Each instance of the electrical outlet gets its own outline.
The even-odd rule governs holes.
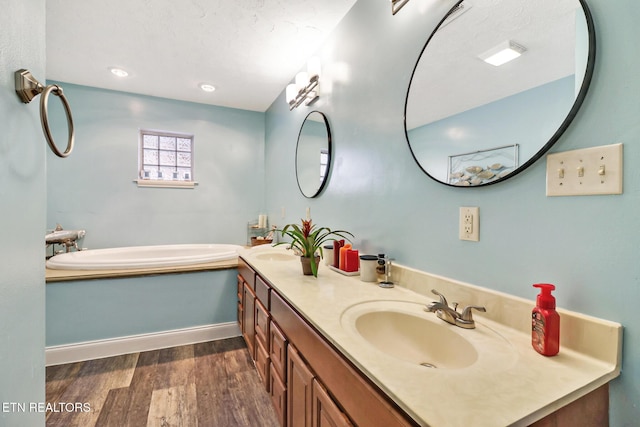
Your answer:
[[[459,240],[479,241],[479,207],[460,207],[459,222]]]

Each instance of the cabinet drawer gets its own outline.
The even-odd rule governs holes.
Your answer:
[[[270,324],[270,354],[272,366],[281,378],[282,379],[286,378],[286,363],[287,341],[281,330],[271,321]]]
[[[269,351],[269,329],[270,317],[268,311],[264,307],[260,301],[256,300],[255,307],[255,327],[256,341],[260,341],[260,342],[267,352]]]
[[[238,300],[241,301],[242,301],[243,288],[244,281],[242,276],[241,275],[237,275],[237,292]]]
[[[256,340],[256,355],[255,364],[258,373],[267,391],[271,390],[270,389],[270,363],[269,354],[260,342]]]
[[[256,296],[268,311],[270,308],[270,287],[260,276],[256,276],[255,283]]]
[[[242,258],[238,258],[238,274],[243,277],[244,281],[248,283],[251,289],[255,290],[255,283],[256,273]]]
[[[278,419],[281,427],[287,427],[286,420],[287,390],[284,382],[275,370],[273,363],[271,363],[270,370],[270,394],[271,400],[275,408]]]

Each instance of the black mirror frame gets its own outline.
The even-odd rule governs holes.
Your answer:
[[[427,176],[437,182],[451,187],[462,188],[477,188],[495,184],[506,180],[518,174],[526,169],[543,156],[558,140],[567,129],[577,114],[585,98],[592,79],[595,66],[596,50],[596,45],[595,28],[592,15],[586,3],[586,0],[578,0],[581,5],[584,12],[587,25],[589,48],[586,67],[583,81],[578,94],[571,109],[560,126],[545,145],[534,155],[508,175],[492,181],[472,186],[459,186],[444,182],[436,178],[427,172],[421,164],[415,154],[411,146],[407,129],[407,110],[410,90],[413,79],[423,54],[429,43],[442,24],[447,18],[464,0],[459,0],[442,19],[429,37],[419,55],[409,81],[405,102],[404,117],[403,115],[405,137],[414,161]]]
[[[300,128],[296,145],[295,160],[295,165],[296,181],[299,189],[302,195],[307,198],[315,198],[320,195],[326,186],[330,173],[332,161],[332,137],[329,122],[327,116],[323,113],[314,109],[306,115],[300,127]],[[324,178],[316,192],[311,195],[306,195],[300,185],[298,174],[298,149],[303,128],[305,123],[312,113],[317,113],[321,115],[324,121],[327,133],[327,149],[328,153],[327,162],[327,169]]]

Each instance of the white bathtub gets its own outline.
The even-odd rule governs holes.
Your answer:
[[[179,244],[177,245],[164,245],[125,247],[104,249],[92,249],[55,255],[46,262],[47,268],[54,269],[77,270],[109,270],[132,269],[189,265],[236,259],[239,251],[242,247],[237,245],[221,244]]]

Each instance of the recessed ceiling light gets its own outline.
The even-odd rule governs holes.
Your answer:
[[[126,77],[130,74],[128,72],[120,68],[114,67],[109,68],[109,69],[111,73],[118,77]]]
[[[201,90],[205,91],[206,92],[212,92],[216,90],[215,86],[212,85],[207,83],[201,83],[199,86]]]
[[[526,48],[512,41],[508,40],[501,43],[495,47],[479,55],[482,60],[494,66],[500,66],[518,57],[527,50]]]

